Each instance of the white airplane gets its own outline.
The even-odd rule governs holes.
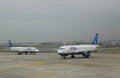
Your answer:
[[[35,55],[35,53],[40,51],[35,47],[14,47],[11,41],[9,39],[9,46],[10,50],[18,52],[18,55],[25,53],[25,54],[32,53],[30,54],[34,53]]]
[[[76,45],[65,45],[60,47],[57,51],[57,53],[65,59],[67,57],[65,56],[71,55],[71,58],[75,58],[75,55],[82,54],[83,57],[88,58],[90,58],[88,57],[92,54],[90,53],[93,52],[97,51],[97,50],[99,46],[98,44],[97,46],[98,40],[98,34],[97,32],[94,38],[93,43],[94,44],[90,44]]]

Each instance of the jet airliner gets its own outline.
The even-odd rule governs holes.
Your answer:
[[[71,55],[71,58],[75,58],[75,55],[81,54],[83,57],[88,58],[90,58],[88,57],[92,54],[90,53],[93,52],[97,51],[97,50],[99,46],[97,43],[98,43],[98,34],[97,32],[95,36],[92,44],[88,44],[74,45],[65,45],[60,47],[57,51],[57,53],[65,59],[66,59],[66,56]]]
[[[35,47],[14,47],[13,43],[9,40],[9,47],[11,51],[14,51],[18,52],[18,55],[25,53],[25,54],[32,53],[30,54],[34,53],[35,55],[35,53],[40,51]]]

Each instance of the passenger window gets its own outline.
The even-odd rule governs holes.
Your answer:
[[[59,48],[59,50],[65,50],[65,48]]]
[[[70,50],[77,50],[77,47],[71,47]]]

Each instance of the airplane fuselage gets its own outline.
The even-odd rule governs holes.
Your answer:
[[[9,48],[13,51],[17,51],[19,53],[17,54],[22,54],[23,53],[27,54],[28,52],[31,53],[39,52],[39,50],[35,47],[11,47]]]
[[[97,51],[97,48],[100,46],[98,45],[65,45],[67,46],[62,46],[58,49],[57,53],[63,54],[70,53],[76,53],[88,51],[93,52],[93,51]]]
[[[99,45],[89,44],[91,45],[87,44],[89,45],[85,44],[87,45],[69,45],[61,46],[57,51],[58,54],[65,58],[66,56],[70,55],[74,56],[72,55],[79,54],[83,54],[84,57],[84,53],[89,53],[90,56],[90,52],[94,52],[98,50],[96,49],[100,46]],[[89,57],[88,55],[87,57]],[[85,57],[86,57],[86,56],[85,55]]]

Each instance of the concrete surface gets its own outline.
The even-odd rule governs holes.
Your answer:
[[[116,51],[112,50],[113,51],[112,53],[110,49],[101,50],[97,53],[92,53],[91,57],[88,59],[84,58],[80,55],[77,55],[76,58],[72,59],[74,58],[67,57],[67,59],[63,60],[60,56],[55,53],[39,53],[35,55],[17,55],[17,53],[4,52],[0,52],[0,78],[120,78],[120,51]]]

